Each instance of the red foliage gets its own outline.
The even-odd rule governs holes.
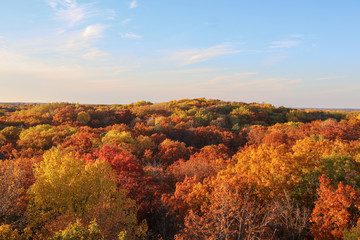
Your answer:
[[[176,161],[180,159],[188,159],[189,157],[189,153],[184,143],[179,142],[177,141],[173,141],[169,139],[165,139],[159,146],[159,149],[158,158],[164,166],[166,166],[170,165]]]
[[[74,106],[69,105],[61,109],[54,115],[53,120],[53,124],[57,125],[64,124],[71,124],[76,121],[77,114]]]
[[[159,203],[160,196],[165,192],[164,187],[155,182],[153,178],[146,176],[144,171],[137,158],[131,153],[122,151],[115,146],[111,147],[105,145],[100,150],[95,152],[92,156],[88,155],[87,159],[88,161],[95,158],[108,162],[117,175],[118,188],[127,190],[130,197],[136,201],[139,207],[138,215],[140,219],[147,217],[159,208],[160,201]]]
[[[100,138],[98,134],[94,133],[93,133],[87,128],[82,128],[76,133],[71,136],[68,140],[63,143],[63,146],[71,149],[79,155],[83,155],[88,153],[92,153],[95,149],[97,141],[98,142],[100,142]]]
[[[237,136],[233,133],[231,132],[216,126],[209,126],[205,127],[200,127],[196,128],[195,133],[195,142],[196,146],[200,146],[203,147],[207,145],[217,145],[221,143],[227,146],[231,149],[235,150],[239,146],[239,142]]]

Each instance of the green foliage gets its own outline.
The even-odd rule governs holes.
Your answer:
[[[55,236],[50,239],[53,240],[100,240],[104,240],[104,237],[99,228],[99,225],[95,222],[97,221],[92,221],[88,227],[86,228],[83,226],[79,220],[78,220],[73,224],[69,224],[66,229],[58,232]]]
[[[144,106],[148,106],[154,104],[152,103],[151,102],[142,100],[142,101],[135,102],[133,105],[136,107]]]
[[[291,122],[309,122],[313,120],[315,120],[312,115],[308,113],[303,110],[290,110],[286,115],[288,121]]]
[[[194,119],[198,126],[206,126],[210,124],[210,121],[214,119],[214,118],[213,114],[203,109],[191,109],[191,115],[193,110],[195,112],[194,116]]]
[[[241,106],[231,111],[233,112],[229,113],[232,115],[251,115],[252,113],[252,111],[245,105],[241,105]]]
[[[321,171],[329,177],[333,184],[337,184],[342,182],[355,188],[356,189],[360,189],[360,165],[350,156],[349,156],[334,153],[329,156],[323,158],[320,163],[320,167]]]

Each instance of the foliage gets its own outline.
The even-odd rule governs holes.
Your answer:
[[[24,190],[24,186],[23,181],[25,173],[23,169],[13,161],[0,161],[0,222],[4,222],[10,217],[20,211],[18,207],[21,201],[21,197],[23,196]]]
[[[90,223],[87,228],[84,227],[78,219],[75,224],[70,224],[63,230],[59,232],[53,237],[52,236],[51,240],[80,240],[78,239],[87,240],[103,240],[104,238],[103,234],[102,234],[98,224],[94,221],[90,222]]]
[[[28,148],[32,148],[38,150],[46,150],[51,148],[53,143],[53,138],[55,135],[55,129],[50,125],[38,125],[25,130],[23,130],[20,134],[18,144],[23,147]]]
[[[114,239],[271,239],[358,239],[360,212],[358,208],[360,185],[360,124],[359,111],[342,111],[295,109],[255,103],[229,102],[213,99],[197,98],[158,103],[143,101],[122,105],[87,105],[67,103],[0,105],[0,234],[0,238],[11,239],[70,239],[89,238],[89,232],[100,233],[99,238]]]
[[[46,224],[49,232],[56,230],[64,223],[77,219],[82,219],[86,221],[96,218],[102,231],[105,236],[113,236],[121,229],[126,230],[130,235],[135,236],[142,233],[137,231],[136,208],[134,202],[126,198],[126,193],[123,191],[117,191],[112,171],[107,163],[100,161],[91,162],[86,164],[84,160],[78,159],[71,154],[60,148],[54,148],[44,154],[44,161],[37,165],[35,169],[35,176],[36,180],[29,190],[30,204],[28,210],[30,224],[36,229],[42,224]]]
[[[353,188],[340,182],[335,190],[331,185],[328,178],[323,174],[320,179],[320,187],[318,190],[319,198],[317,201],[310,220],[312,221],[311,231],[315,238],[316,239],[341,239],[343,235],[343,231],[355,223],[357,219],[354,219],[354,214],[359,212],[358,205],[359,207],[359,195]]]

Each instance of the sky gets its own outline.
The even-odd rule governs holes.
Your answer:
[[[162,0],[2,0],[0,6],[0,102],[65,102],[103,104],[124,104],[142,100],[157,102],[188,98],[205,98],[232,101],[267,103],[277,106],[319,108],[360,108],[360,0]]]

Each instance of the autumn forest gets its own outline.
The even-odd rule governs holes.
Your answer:
[[[58,240],[67,239],[106,240],[121,239],[224,239],[360,239],[360,112],[327,110],[295,109],[255,103],[231,102],[201,98],[177,100],[161,103],[143,101],[122,105],[89,105],[66,103],[32,104],[0,104],[0,239],[9,240],[49,239]]]

